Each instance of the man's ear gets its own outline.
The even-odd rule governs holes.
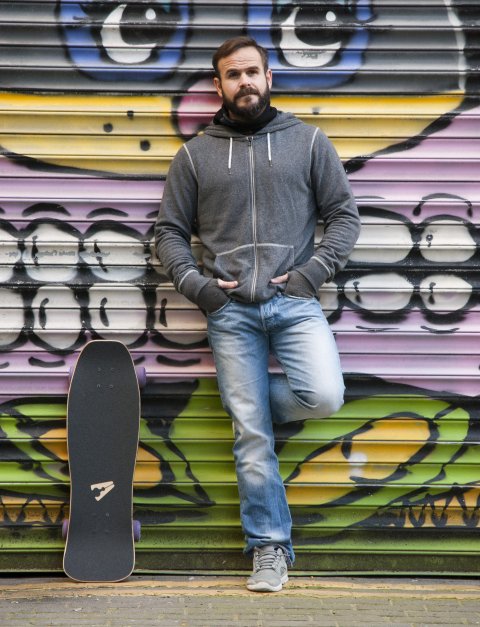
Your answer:
[[[267,83],[270,89],[272,86],[272,70],[270,69],[268,69],[266,73],[266,77]]]
[[[223,94],[221,86],[221,82],[219,78],[218,77],[214,77],[213,80],[215,88],[219,97],[223,98]]]

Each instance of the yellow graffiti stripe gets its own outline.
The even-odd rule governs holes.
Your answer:
[[[442,115],[457,108],[463,100],[463,93],[443,95],[401,96],[284,96],[272,98],[272,104],[281,110],[290,111],[306,122],[319,127],[329,136],[343,161],[362,155],[369,155],[417,135]]]
[[[128,175],[157,176],[166,174],[171,160],[183,143],[174,124],[172,98],[164,96],[65,95],[12,94],[0,94],[0,146],[8,152],[29,157],[50,164],[61,166]],[[461,103],[463,97],[461,93],[449,95],[400,96],[281,96],[273,98],[272,103],[281,110],[290,111],[308,123],[321,127],[331,138],[343,160],[372,154],[420,133],[432,122],[443,114],[454,109]]]
[[[140,445],[137,454],[134,478],[135,488],[144,488],[151,487],[151,485],[160,483],[162,479],[162,474],[158,457],[146,450]],[[50,430],[46,435],[39,439],[43,447],[56,457],[60,461],[67,462],[67,444],[65,440],[66,433],[64,429]],[[63,436],[63,440],[59,439]]]
[[[299,485],[291,482],[286,486],[288,497],[288,501],[291,506],[306,506],[313,505],[318,506],[334,502],[352,492],[352,486],[338,485],[329,485],[327,490],[322,486],[316,486],[314,493],[312,498],[312,490],[311,486]]]
[[[2,524],[5,524],[7,519],[12,523],[21,524],[44,524],[48,521],[56,521],[61,519],[64,515],[64,509],[63,504],[44,498],[31,498],[27,501],[24,496],[19,497],[9,496],[1,498],[1,502],[4,512]]]
[[[172,99],[164,96],[117,96],[0,94],[0,144],[3,149],[16,155],[23,155],[47,163],[61,166],[129,175],[157,175],[166,173],[171,160],[183,143],[178,136],[172,121]]]
[[[389,443],[392,421],[385,419],[372,423],[369,429],[354,435],[347,449],[341,441],[299,465],[299,472],[288,482],[288,493],[291,504],[301,504],[304,496],[294,485],[308,483],[313,484],[322,483],[345,484],[332,498],[338,498],[347,494],[358,485],[358,478],[373,480],[386,480],[391,476],[398,464],[406,463],[425,445],[430,433],[428,423],[421,419],[408,419],[408,438],[403,442],[393,444]],[[315,500],[316,504],[324,504],[331,500],[332,494],[327,495],[318,490],[320,501]],[[412,432],[415,437],[410,437]]]
[[[137,462],[134,473],[134,480],[135,488],[148,488],[154,485],[159,484],[162,480],[162,473],[159,461],[157,457],[140,446],[137,455]],[[137,463],[141,460],[142,464]]]

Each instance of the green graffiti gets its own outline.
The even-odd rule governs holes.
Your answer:
[[[404,395],[379,395],[349,402],[335,415],[323,421],[309,421],[279,427],[276,432],[279,461],[292,511],[296,533],[308,544],[308,529],[318,535],[316,542],[344,542],[344,533],[350,529],[421,527],[440,528],[479,525],[480,475],[477,462],[477,445],[472,433],[476,420],[468,406],[431,398],[418,392]],[[134,494],[136,515],[149,525],[216,526],[239,530],[238,501],[232,452],[233,435],[231,422],[224,411],[214,381],[199,379],[195,388],[180,405],[168,406],[168,399],[160,394],[149,396],[147,415],[142,415]],[[2,442],[0,495],[4,525],[27,525],[58,524],[68,512],[69,481],[66,442],[66,406],[64,400],[51,402],[20,399],[1,406]]]

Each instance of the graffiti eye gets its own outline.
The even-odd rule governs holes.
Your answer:
[[[324,5],[319,2],[314,5],[296,6],[290,4],[277,9],[278,13],[274,19],[276,43],[286,62],[293,67],[312,68],[325,66],[333,61],[338,51],[344,48],[354,31],[353,23],[355,18],[350,9],[344,6],[333,4]]]
[[[96,287],[92,287],[89,292],[90,300],[89,307],[92,329],[103,338],[113,339],[117,338],[127,344],[132,344],[142,336],[146,323],[146,307],[143,292],[139,289],[132,286],[125,290],[111,291]]]
[[[108,14],[104,21],[100,32],[101,42],[106,53],[112,61],[122,64],[137,64],[149,60],[154,50],[165,46],[171,37],[176,25],[180,18],[178,8],[172,7],[169,11],[165,6],[158,4],[152,4],[141,6],[135,6],[124,3],[119,5]]]
[[[465,224],[456,222],[451,219],[435,219],[430,222],[427,227],[423,230],[420,241],[420,250],[424,258],[430,261],[443,263],[447,262],[454,263],[459,263],[464,262],[471,258],[475,253],[477,248],[475,240]]]
[[[420,285],[420,294],[425,306],[430,311],[442,315],[446,315],[463,310],[467,306],[472,294],[472,286],[460,277],[444,274],[445,275],[438,274],[436,275],[430,275],[423,280]]]
[[[270,64],[274,72],[274,87],[279,90],[288,89],[315,91],[338,86],[350,80],[362,66],[370,37],[369,25],[375,18],[371,8],[372,0],[294,0],[272,0],[271,6],[267,3],[248,2],[247,18],[248,22],[248,31],[258,42],[269,50]]]
[[[72,289],[64,286],[47,286],[39,288],[32,302],[32,308],[34,316],[34,330],[36,338],[50,350],[62,350],[71,348],[77,340],[82,330],[81,312],[79,304]]]
[[[409,304],[413,291],[413,286],[407,279],[398,274],[394,273],[378,274],[373,273],[354,280],[350,280],[346,282],[344,290],[345,296],[354,304],[359,308],[375,314],[385,314],[397,312],[405,309]]]
[[[190,0],[173,0],[169,2],[128,0],[120,1],[104,0],[89,0],[79,3],[69,0],[59,0],[59,19],[64,42],[72,63],[76,69],[97,80],[118,82],[122,81],[151,82],[168,79],[174,74],[183,60],[190,20]]]

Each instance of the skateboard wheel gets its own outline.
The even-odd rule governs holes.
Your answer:
[[[63,520],[62,525],[62,538],[65,539],[67,538],[69,526],[69,519],[67,518]]]
[[[139,542],[141,538],[141,524],[139,520],[132,520],[132,527],[134,540],[135,542]]]
[[[145,387],[146,383],[146,370],[144,367],[138,366],[136,368],[136,373],[139,387],[141,388]]]

